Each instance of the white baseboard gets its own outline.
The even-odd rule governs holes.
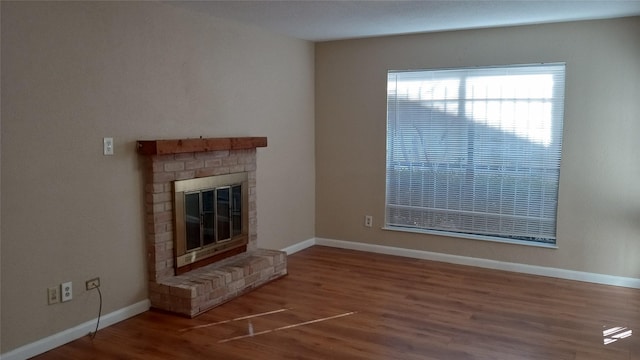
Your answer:
[[[311,238],[287,247],[280,250],[284,251],[289,255],[293,254],[299,251],[303,250],[316,244],[316,240],[315,238]]]
[[[0,355],[0,359],[5,360],[21,360],[30,358],[80,338],[87,335],[95,330],[97,318],[71,328],[18,348]],[[144,300],[105,315],[100,318],[99,330],[149,310],[150,306],[149,300]]]
[[[386,246],[330,239],[322,238],[315,238],[314,244],[332,247],[355,250],[413,258],[486,268],[537,275],[609,285],[640,289],[640,279],[577,271],[523,264],[454,255]],[[308,239],[305,243],[309,243]]]

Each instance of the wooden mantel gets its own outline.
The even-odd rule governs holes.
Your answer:
[[[203,152],[225,150],[232,150],[249,149],[267,146],[267,137],[233,137],[231,138],[204,138],[182,139],[158,140],[143,140],[137,141],[137,149],[139,154],[146,155],[160,155],[194,152]]]

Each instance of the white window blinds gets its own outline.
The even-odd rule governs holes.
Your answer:
[[[565,64],[557,64],[412,71],[388,71],[388,88],[386,199],[386,226],[390,228],[416,229],[452,233],[459,236],[497,238],[503,240],[530,241],[554,244],[556,237],[556,215],[562,136]]]

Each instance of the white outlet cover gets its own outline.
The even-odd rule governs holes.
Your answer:
[[[60,298],[62,302],[64,302],[72,300],[73,295],[72,288],[72,282],[61,283],[61,293]]]
[[[365,224],[363,224],[367,227],[372,227],[373,221],[373,217],[370,215],[366,215],[365,218]]]

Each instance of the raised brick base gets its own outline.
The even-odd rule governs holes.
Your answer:
[[[149,295],[152,307],[161,309],[187,316],[193,317],[255,288],[287,274],[286,253],[281,251],[274,250],[256,249],[191,271],[184,274],[149,283]]]

